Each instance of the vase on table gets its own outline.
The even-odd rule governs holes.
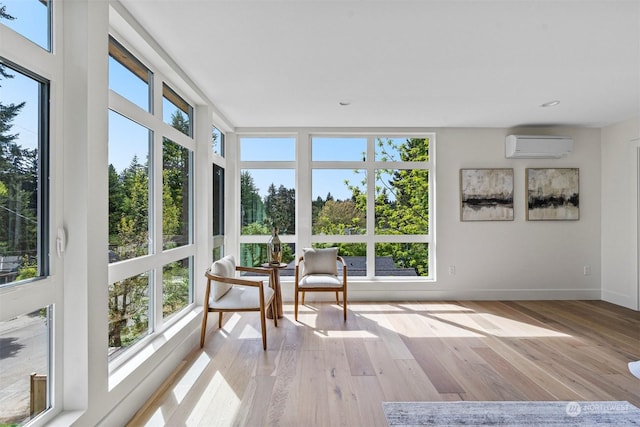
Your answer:
[[[282,258],[282,247],[281,242],[278,235],[278,228],[274,226],[273,230],[272,235],[267,243],[268,256],[268,260],[269,264],[274,265],[280,265]]]

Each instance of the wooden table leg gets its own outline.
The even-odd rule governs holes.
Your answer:
[[[283,318],[283,305],[281,291],[279,267],[271,267],[273,272],[275,296],[275,301],[276,311],[278,319]],[[273,315],[271,310],[267,310],[267,318],[272,319]]]

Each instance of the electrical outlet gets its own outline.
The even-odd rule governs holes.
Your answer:
[[[455,265],[450,265],[449,268],[449,275],[450,275],[454,276],[456,273],[456,269]]]
[[[591,266],[589,265],[585,265],[583,271],[584,276],[590,276],[591,274]]]

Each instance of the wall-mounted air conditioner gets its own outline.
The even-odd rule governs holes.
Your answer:
[[[557,136],[531,135],[508,135],[506,138],[505,152],[506,158],[559,158],[567,155],[573,150],[573,139],[569,137]]]

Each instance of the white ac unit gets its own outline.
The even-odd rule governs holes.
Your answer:
[[[573,139],[569,137],[559,136],[531,135],[508,135],[506,138],[505,152],[506,158],[559,158],[567,155],[573,150]]]

